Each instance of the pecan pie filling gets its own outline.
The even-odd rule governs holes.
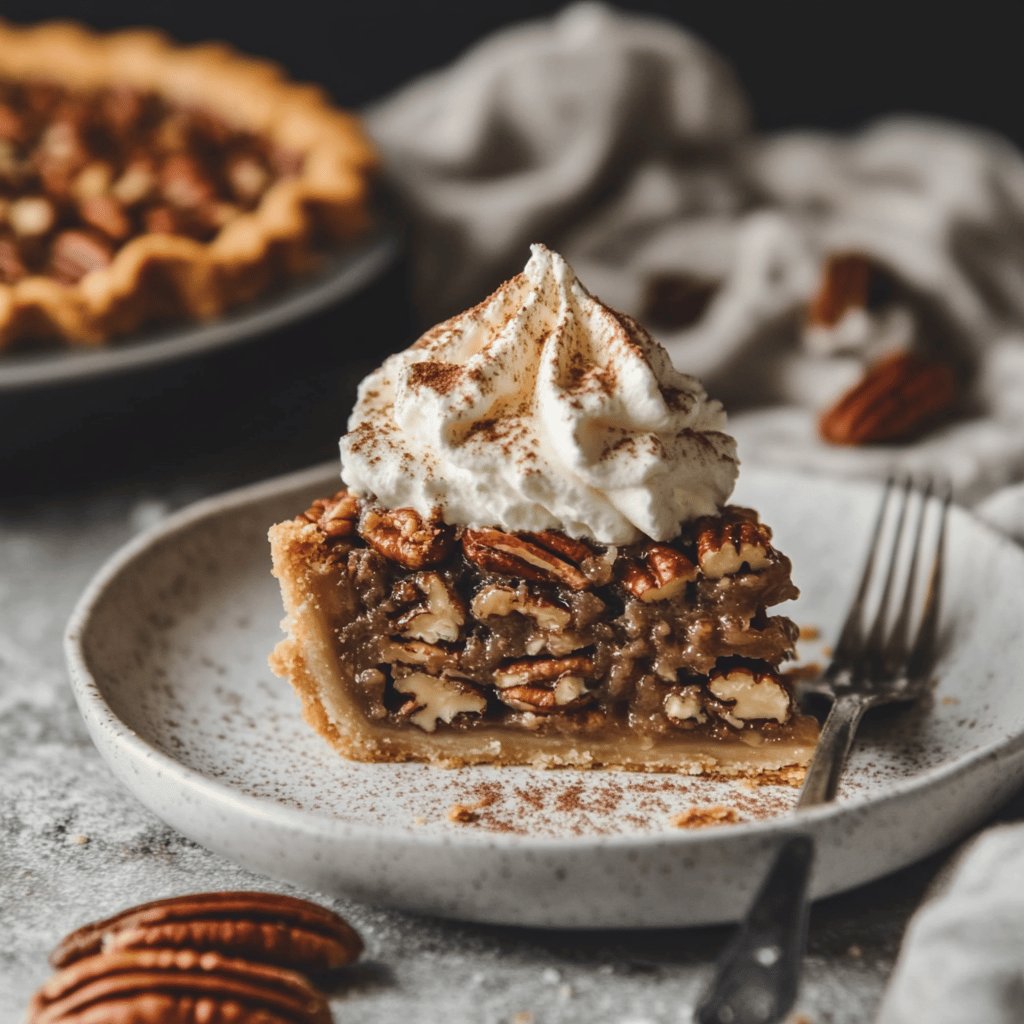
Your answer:
[[[294,175],[301,166],[301,155],[277,148],[251,131],[235,126],[211,111],[177,105],[151,91],[121,87],[76,91],[47,80],[24,82],[0,77],[0,283],[12,284],[32,275],[43,275],[74,285],[90,271],[110,265],[115,255],[131,238],[150,233],[179,235],[207,243],[229,222],[256,207],[274,181]]]
[[[768,608],[797,596],[788,559],[771,545],[771,532],[750,509],[728,505],[719,516],[700,518],[671,542],[610,546],[574,539],[554,529],[533,534],[453,527],[423,519],[412,509],[384,510],[342,491],[274,530],[288,529],[317,569],[319,601],[335,605],[330,637],[331,654],[352,681],[350,691],[362,715],[379,728],[400,733],[526,733],[535,736],[622,738],[653,744],[671,738],[757,745],[789,742],[813,732],[813,723],[799,714],[778,665],[792,657],[798,629],[789,618],[767,615]]]

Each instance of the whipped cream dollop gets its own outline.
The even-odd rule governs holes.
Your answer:
[[[634,320],[605,306],[583,287],[564,258],[541,245],[534,245],[527,267],[479,305],[432,328],[408,349],[392,356],[362,382],[347,434],[341,438],[342,477],[350,489],[390,507],[412,507],[425,516],[436,511],[449,523],[525,532],[553,528],[608,544],[626,544],[646,537],[665,541],[677,535],[682,523],[717,510],[731,494],[738,468],[734,440],[724,433],[725,415],[720,404],[709,399],[698,380],[675,370],[666,351]]]

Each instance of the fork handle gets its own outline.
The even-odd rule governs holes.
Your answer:
[[[818,744],[807,772],[803,787],[796,807],[802,808],[827,802],[833,799],[860,720],[870,703],[863,695],[843,694],[835,699],[822,728]]]
[[[806,936],[809,879],[813,856],[813,842],[808,835],[796,834],[785,839],[738,932],[719,960],[711,986],[697,1010],[698,1024],[772,1024],[782,1019],[795,1000]],[[836,698],[826,719],[797,806],[804,807],[832,800],[859,722],[871,702],[861,695],[845,694]]]
[[[787,837],[777,851],[772,864],[738,932],[721,955],[710,987],[696,1010],[698,1024],[774,1024],[782,1019],[795,1002],[806,938],[808,905],[807,892],[813,857],[813,842],[809,836],[797,833]]]

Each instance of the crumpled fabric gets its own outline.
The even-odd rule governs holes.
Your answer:
[[[847,476],[880,477],[895,469],[949,477],[960,500],[1018,539],[1024,538],[1024,161],[1009,143],[981,130],[918,118],[891,118],[848,137],[812,131],[763,136],[752,130],[747,99],[730,67],[703,42],[663,21],[584,2],[548,19],[511,27],[487,38],[451,66],[414,82],[367,111],[367,124],[384,157],[387,176],[410,221],[416,292],[423,319],[433,322],[476,303],[525,264],[529,243],[541,240],[567,257],[583,282],[605,301],[648,322],[645,306],[653,281],[670,274],[710,282],[712,297],[698,320],[678,330],[652,325],[681,370],[698,375],[731,412],[730,426],[744,461]],[[962,414],[912,443],[856,448],[829,446],[817,436],[817,417],[885,350],[909,345],[948,355],[957,365],[964,397]],[[822,337],[806,330],[805,312],[828,254],[860,252],[882,266],[899,287],[885,306],[870,313],[865,330]]]
[[[968,1021],[989,1024],[1008,1024],[1020,1021],[1024,1013],[1024,857],[1023,826],[1013,825],[991,828],[966,848],[947,886],[921,909],[910,922],[899,958],[882,1003],[876,1024],[963,1024]]]

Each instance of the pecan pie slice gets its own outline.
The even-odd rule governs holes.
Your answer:
[[[735,441],[725,432],[725,412],[634,319],[607,306],[585,289],[563,257],[538,243],[524,270],[480,304],[439,324],[364,379],[340,449],[344,490],[270,530],[274,570],[281,583],[290,636],[276,648],[271,665],[297,687],[310,722],[345,754],[363,760],[590,766],[735,774],[778,771],[807,762],[817,735],[816,723],[798,713],[778,666],[793,653],[795,625],[766,610],[796,595],[787,561],[754,511],[727,504],[738,470]]]
[[[422,760],[449,765],[480,763],[586,767],[597,766],[747,776],[806,764],[817,737],[817,724],[798,712],[780,666],[793,652],[797,631],[792,621],[766,610],[797,595],[787,558],[771,545],[771,532],[751,509],[727,505],[718,515],[698,518],[669,542],[610,546],[573,538],[560,531],[524,532],[463,528],[424,519],[411,509],[383,509],[342,491],[270,530],[275,575],[281,582],[290,636],[276,647],[270,664],[299,691],[307,720],[345,756],[368,761]]]
[[[157,320],[212,317],[311,267],[326,244],[358,234],[368,226],[368,180],[375,156],[354,118],[331,107],[319,91],[287,82],[274,65],[243,57],[221,46],[175,47],[156,32],[137,31],[100,35],[63,23],[24,28],[0,23],[0,349],[35,337],[95,345]]]

